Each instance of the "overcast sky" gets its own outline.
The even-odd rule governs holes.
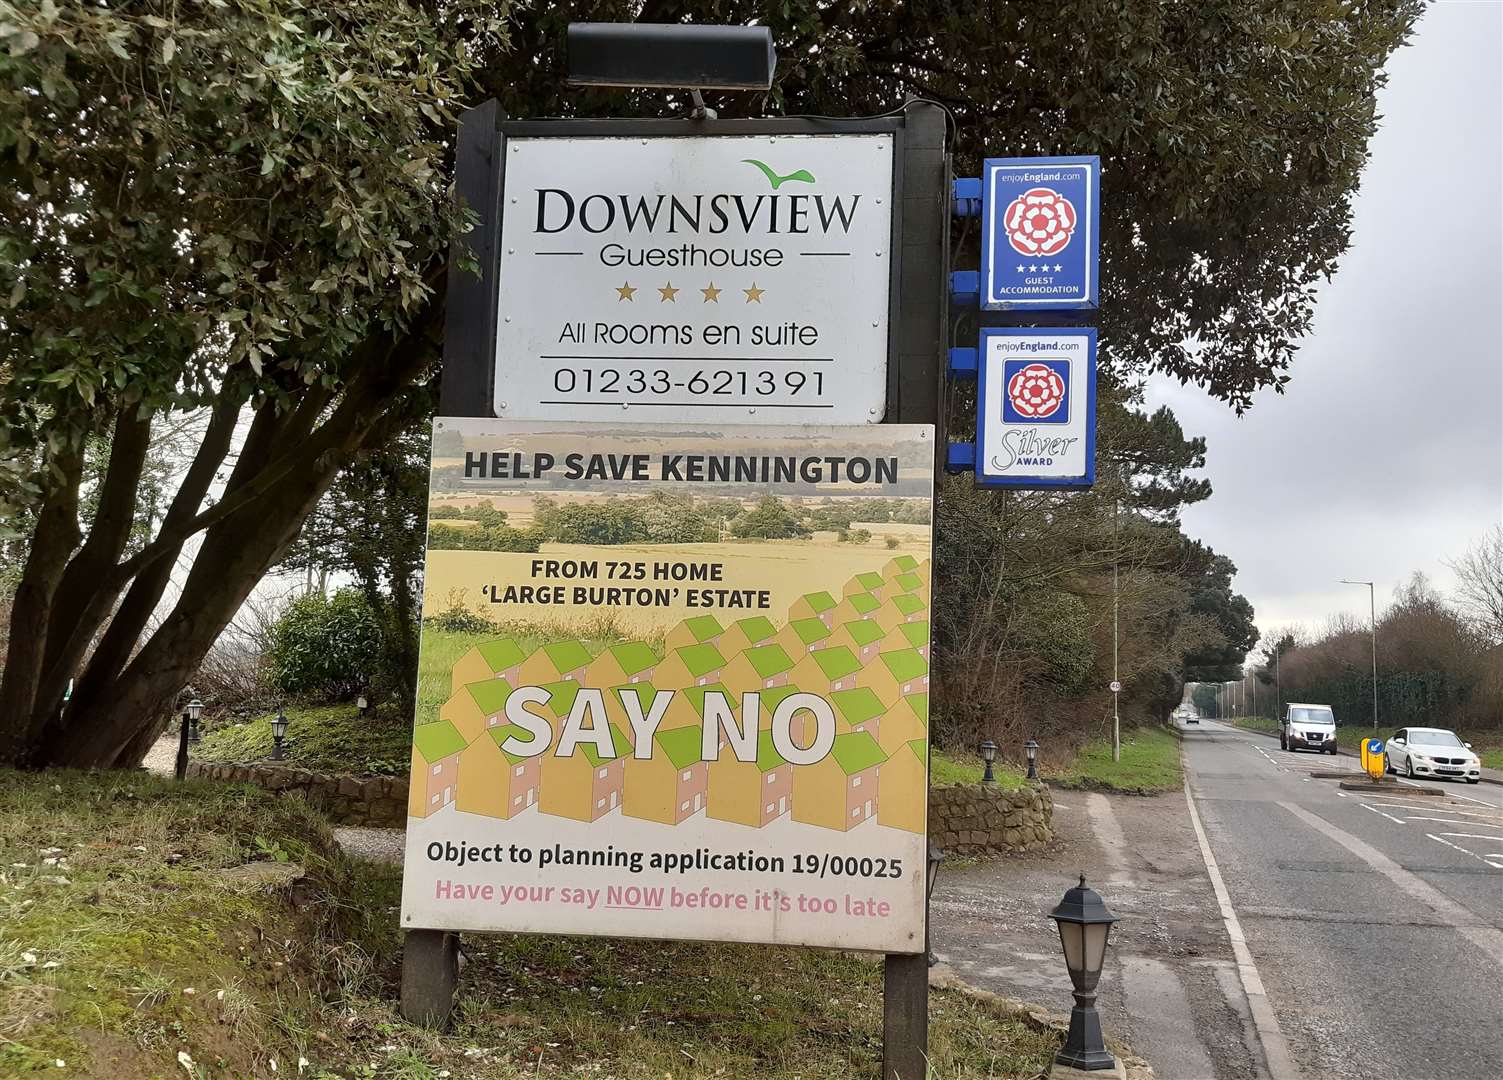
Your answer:
[[[1150,405],[1170,404],[1188,432],[1206,435],[1213,497],[1184,514],[1186,531],[1230,556],[1240,569],[1235,587],[1252,601],[1263,632],[1298,623],[1315,630],[1337,611],[1367,616],[1367,589],[1338,584],[1340,578],[1376,580],[1379,606],[1417,569],[1446,591],[1454,581],[1445,564],[1503,515],[1503,217],[1503,83],[1503,3],[1450,0],[1426,13],[1409,45],[1390,60],[1388,85],[1379,98],[1380,125],[1355,203],[1353,241],[1334,279],[1321,290],[1312,332],[1298,353],[1285,394],[1263,393],[1242,419],[1198,390],[1159,378],[1149,384]]]

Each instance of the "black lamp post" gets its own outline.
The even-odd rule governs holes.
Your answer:
[[[185,705],[180,723],[178,747],[175,762],[174,775],[178,781],[186,778],[189,755],[189,743],[193,740],[194,728],[198,714],[202,708],[201,702],[195,697]]]
[[[202,712],[203,706],[200,700],[195,697],[188,703],[186,708],[189,727],[189,742],[196,744],[202,740],[199,731],[198,722]]]
[[[982,783],[995,783],[995,778],[993,771],[993,764],[995,760],[998,747],[991,739],[984,739],[979,746],[979,750],[985,765],[984,774],[982,778]]]
[[[1095,1006],[1096,990],[1104,964],[1105,952],[1112,925],[1118,920],[1105,906],[1100,896],[1086,885],[1082,874],[1079,885],[1067,890],[1060,904],[1048,914],[1057,924],[1076,1003],[1072,1011],[1066,1043],[1056,1056],[1056,1063],[1083,1070],[1102,1070],[1115,1068],[1115,1058],[1105,1049],[1099,1014]]]
[[[926,881],[926,905],[931,898],[940,866],[945,857],[945,852],[930,840],[927,850]],[[939,962],[930,945],[930,923],[932,912],[926,910],[925,928],[926,932],[926,944],[925,949],[929,966],[934,966]]]
[[[1032,780],[1038,779],[1036,767],[1036,758],[1039,745],[1034,739],[1030,738],[1024,745],[1027,763],[1027,779]]]
[[[272,731],[274,744],[270,758],[272,760],[284,760],[283,744],[289,721],[280,707],[272,723]]]

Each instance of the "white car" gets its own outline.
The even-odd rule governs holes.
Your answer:
[[[1385,744],[1388,771],[1416,778],[1422,777],[1463,779],[1472,784],[1480,782],[1481,765],[1479,757],[1471,751],[1471,744],[1462,742],[1452,731],[1432,728],[1405,728],[1396,732]]]

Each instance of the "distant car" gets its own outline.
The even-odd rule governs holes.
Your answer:
[[[1199,718],[1194,709],[1188,706],[1180,706],[1173,711],[1172,718],[1178,720],[1183,724],[1198,724]]]
[[[1411,778],[1425,777],[1463,779],[1472,784],[1480,782],[1481,765],[1478,756],[1450,730],[1430,728],[1405,728],[1396,732],[1385,744],[1389,772],[1402,773]]]
[[[1302,748],[1337,755],[1336,724],[1332,709],[1329,705],[1301,703],[1289,703],[1286,707],[1280,729],[1280,744],[1282,749],[1290,752]]]

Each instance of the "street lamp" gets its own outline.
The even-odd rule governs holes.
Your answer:
[[[280,706],[278,712],[272,722],[272,731],[274,744],[270,758],[272,760],[284,760],[283,744],[289,721]]]
[[[1378,730],[1378,692],[1376,658],[1376,630],[1374,582],[1345,579],[1341,579],[1341,583],[1367,586],[1369,590],[1370,604],[1371,652],[1373,730],[1375,734]]]
[[[979,750],[985,765],[984,774],[982,778],[982,783],[995,783],[993,767],[998,747],[991,739],[984,739],[979,746]]]
[[[1118,920],[1105,906],[1100,896],[1087,886],[1083,873],[1077,886],[1067,890],[1059,905],[1048,914],[1057,924],[1076,1003],[1072,1011],[1066,1043],[1054,1058],[1057,1064],[1090,1071],[1116,1068],[1115,1058],[1105,1049],[1099,1014],[1095,1006],[1096,990],[1104,964],[1105,951],[1112,926]]]
[[[196,722],[202,710],[202,704],[195,696],[185,705],[180,723],[178,748],[175,761],[174,774],[178,781],[186,778],[189,755],[189,741],[197,741],[195,734]]]
[[[201,739],[198,726],[198,722],[202,712],[203,706],[200,700],[195,697],[188,704],[186,708],[190,731],[189,740],[196,745]]]
[[[1024,745],[1027,764],[1027,779],[1032,780],[1038,779],[1036,768],[1036,758],[1039,745],[1034,739],[1030,738]]]
[[[932,894],[941,864],[945,857],[945,852],[931,841],[928,842],[926,873],[926,905],[932,898]],[[934,953],[930,944],[930,913],[926,911],[925,929],[926,933],[926,942],[925,949],[929,966],[933,968],[938,962],[938,958]]]

